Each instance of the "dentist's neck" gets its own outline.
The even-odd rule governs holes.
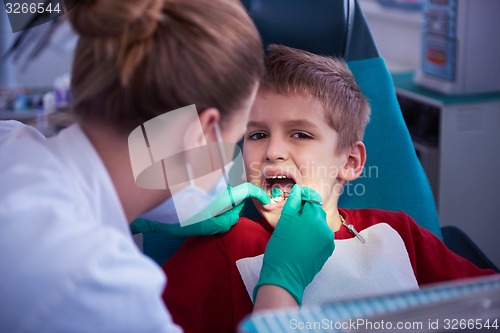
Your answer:
[[[82,129],[91,142],[106,168],[121,202],[124,212],[129,223],[142,213],[155,207],[165,200],[171,195],[167,190],[158,190],[142,189],[135,183],[130,160],[128,148],[128,138],[113,132],[107,127],[94,124],[81,124]]]

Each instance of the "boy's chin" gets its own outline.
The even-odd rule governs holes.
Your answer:
[[[263,205],[261,204],[256,207],[258,211],[263,217],[270,225],[271,227],[275,228],[281,216],[281,213],[285,202],[284,201],[279,203],[274,203],[267,205]]]

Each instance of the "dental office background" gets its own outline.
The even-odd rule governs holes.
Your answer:
[[[469,131],[474,139],[470,146],[444,147],[422,144],[426,138],[418,138],[418,133],[412,133],[412,128],[417,124],[408,124],[415,143],[416,150],[431,183],[440,213],[441,225],[454,225],[462,229],[496,266],[500,267],[500,194],[500,153],[498,135],[493,133],[500,133],[500,89],[497,89],[493,104],[489,102],[487,110],[482,110],[480,102],[470,109],[467,103],[459,105],[457,112],[461,112],[456,124],[422,124],[439,132],[439,128],[456,126],[455,131]],[[67,23],[62,23],[48,40],[43,50],[34,58],[30,58],[30,53],[38,41],[48,33],[51,24],[44,24],[33,29],[33,40],[26,43],[27,48],[15,62],[11,56],[7,59],[3,58],[0,64],[0,119],[18,119],[38,127],[48,135],[54,134],[54,130],[48,127],[47,118],[42,106],[44,99],[49,105],[49,112],[66,103],[73,50],[76,44],[76,37]],[[419,71],[422,67],[423,22],[422,0],[358,0],[367,20],[380,52],[385,59],[389,69],[394,75]],[[464,182],[458,185],[446,183],[442,174],[454,171],[440,168],[440,156],[444,149],[459,151],[464,161],[448,161],[454,164],[468,163],[474,167],[458,169]],[[12,33],[3,0],[0,4],[0,54],[3,55],[18,35]],[[458,187],[463,192],[455,198],[438,196],[449,186]],[[67,117],[54,117],[63,128],[68,122]],[[456,212],[443,218],[442,213],[445,209]],[[422,108],[427,110],[433,106],[433,100],[428,105],[420,104]],[[496,57],[500,64],[500,53],[496,47]],[[428,117],[427,122],[440,121],[432,117]],[[499,39],[491,44],[500,45]],[[25,95],[36,100],[26,100]],[[496,77],[500,83],[500,76]],[[427,101],[425,95],[422,100]],[[464,213],[464,209],[471,214]],[[477,153],[471,154],[475,149]]]

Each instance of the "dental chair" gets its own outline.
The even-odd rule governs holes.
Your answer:
[[[339,202],[339,207],[348,208],[376,208],[406,212],[420,225],[429,230],[444,241],[454,251],[482,267],[489,267],[498,270],[467,236],[453,228],[440,228],[437,210],[429,182],[417,157],[397,100],[393,82],[385,63],[378,51],[363,14],[356,0],[242,0],[262,36],[265,45],[272,43],[285,45],[324,55],[344,57],[352,71],[360,88],[368,99],[372,109],[371,119],[366,129],[364,140],[367,150],[367,160],[364,173],[358,180],[347,184]],[[155,260],[161,265],[172,255],[182,242],[182,238],[153,233],[143,235],[143,251]],[[257,214],[252,202],[248,201],[241,214],[252,217]]]

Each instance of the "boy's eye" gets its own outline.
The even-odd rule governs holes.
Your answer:
[[[312,136],[310,134],[303,132],[295,132],[297,133],[293,133],[292,136],[293,138],[302,139],[312,139]]]
[[[256,132],[249,134],[248,137],[249,140],[258,140],[267,138],[267,134],[262,132]]]

